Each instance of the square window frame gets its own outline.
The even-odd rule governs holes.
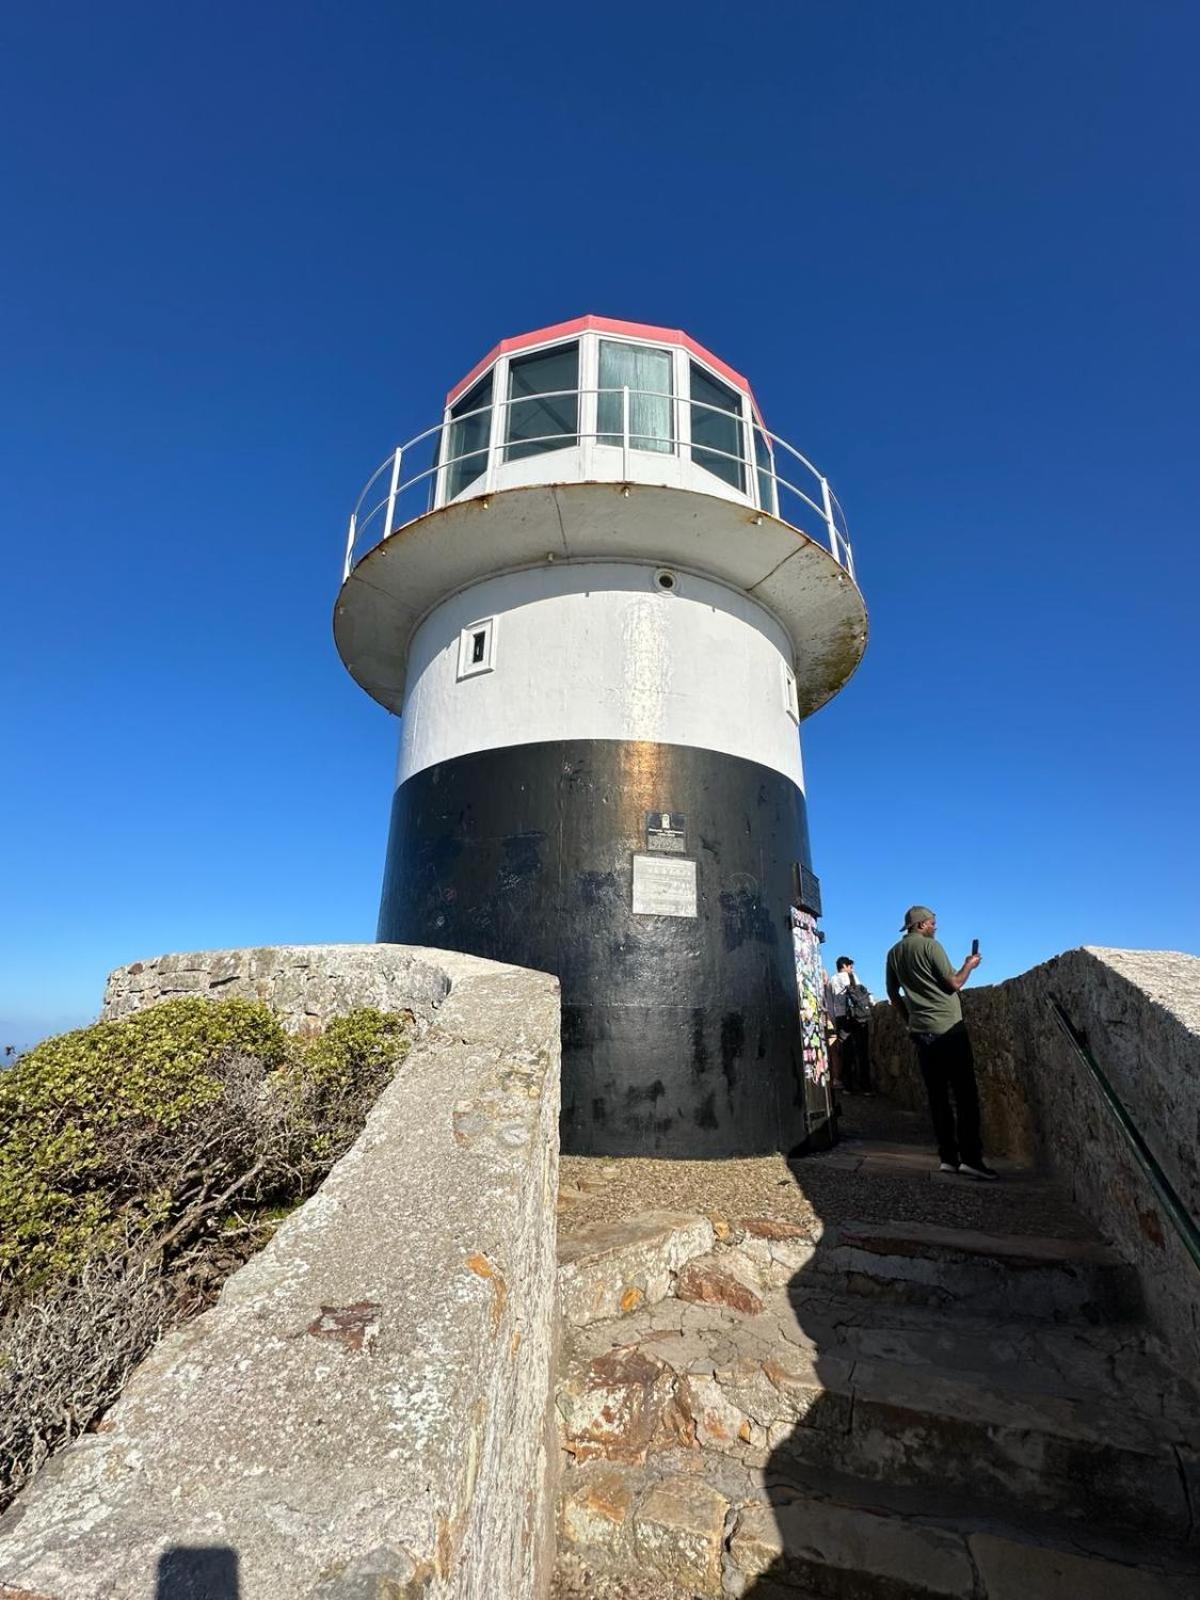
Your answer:
[[[497,632],[497,620],[494,616],[479,619],[463,628],[459,635],[457,681],[492,672],[495,668]],[[477,662],[472,660],[476,636],[482,632],[484,636],[483,658]]]
[[[750,394],[689,349],[681,346],[686,376],[686,397],[683,408],[686,412],[688,429],[687,437],[688,459],[702,470],[710,473],[739,495],[757,505],[757,490],[748,491],[749,474],[754,470],[753,428],[756,420]],[[738,432],[738,456],[722,458],[737,466],[740,483],[731,483],[714,468],[697,459],[696,451],[703,453],[709,446],[695,444],[692,435],[692,371],[693,367],[719,387],[726,389],[737,400],[737,410],[725,413],[736,425]],[[749,456],[746,448],[749,438]]]
[[[681,432],[681,419],[687,411],[687,403],[681,389],[681,373],[686,375],[686,359],[681,366],[680,355],[688,356],[683,347],[622,333],[596,331],[588,336],[591,345],[586,378],[581,366],[581,397],[586,391],[590,403],[586,439],[600,449],[621,449],[620,435],[600,434],[600,364],[602,343],[623,344],[651,350],[669,357],[671,391],[663,396],[668,401],[670,420],[670,436],[667,450],[649,450],[631,440],[630,449],[647,455],[680,458],[684,444],[690,443],[690,434],[686,441]]]
[[[493,436],[493,452],[498,447],[497,461],[502,463],[529,458],[529,453],[521,452],[522,444],[532,442],[510,437],[514,402],[511,390],[513,369],[527,361],[573,348],[576,356],[576,380],[574,388],[575,432],[548,436],[532,455],[549,454],[557,450],[580,447],[583,429],[582,398],[585,351],[585,336],[581,334],[565,339],[559,338],[508,354],[496,364],[496,371],[502,375],[504,399],[500,404],[493,401],[496,411],[502,414],[499,437]],[[540,397],[536,394],[515,398],[532,400]],[[561,443],[550,443],[549,438],[561,439]],[[562,395],[572,393],[566,389]],[[546,391],[555,395],[559,391]]]
[[[783,707],[789,717],[798,727],[800,721],[798,701],[798,693],[796,675],[793,668],[786,663],[781,662],[782,674]]]

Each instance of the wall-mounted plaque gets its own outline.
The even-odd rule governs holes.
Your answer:
[[[633,861],[632,910],[634,914],[683,917],[697,917],[697,877],[695,860],[659,855],[635,855]]]
[[[796,861],[793,865],[793,897],[801,909],[819,918],[822,914],[821,888],[819,878],[806,866]]]
[[[683,814],[655,811],[646,813],[646,848],[650,851],[678,854],[686,854],[686,819]]]

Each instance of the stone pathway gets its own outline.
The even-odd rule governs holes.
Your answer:
[[[796,1162],[564,1161],[560,1208],[560,1278],[566,1333],[557,1393],[563,1462],[556,1600],[634,1600],[954,1597],[959,1600],[1195,1600],[1200,1591],[1200,1403],[1139,1322],[1136,1278],[1053,1186],[1031,1172],[1010,1172],[994,1186],[936,1174],[921,1122],[878,1102],[850,1102],[850,1137],[833,1152]]]

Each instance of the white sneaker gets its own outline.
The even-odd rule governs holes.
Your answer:
[[[960,1169],[957,1165],[943,1161],[939,1163],[939,1171],[945,1173],[957,1174]]]
[[[992,1181],[998,1179],[998,1174],[981,1161],[977,1165],[972,1165],[961,1162],[958,1168],[959,1173],[976,1179]]]

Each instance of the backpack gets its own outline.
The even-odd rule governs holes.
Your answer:
[[[872,1013],[872,1006],[869,993],[865,986],[852,979],[845,993],[845,1013],[848,1020],[855,1023],[868,1023]]]

